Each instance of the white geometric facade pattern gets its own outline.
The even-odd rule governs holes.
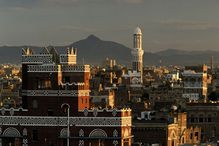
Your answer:
[[[67,128],[63,128],[60,132],[60,137],[62,138],[66,138],[67,136]]]
[[[11,125],[15,126],[19,124],[19,125],[24,126],[66,126],[67,124],[67,117],[50,117],[26,116],[0,116],[1,125]],[[107,126],[111,127],[111,126],[115,127],[126,126],[130,126],[132,125],[131,116],[127,116],[129,117],[70,117],[69,119],[70,125],[81,126]]]
[[[113,137],[118,137],[118,133],[116,129],[113,131]]]
[[[6,109],[2,108],[1,113],[3,116],[5,114],[5,110]]]
[[[84,140],[79,140],[79,146],[84,146]]]
[[[106,138],[107,136],[107,134],[104,130],[100,129],[95,129],[92,131],[91,132],[89,135],[89,137],[96,138]]]
[[[15,128],[14,127],[10,127],[6,129],[5,129],[2,135],[5,137],[12,137],[16,138],[21,137],[21,135],[19,131]]]
[[[27,129],[25,127],[23,130],[23,136],[27,136]]]
[[[24,126],[66,126],[67,124],[67,117],[46,117],[28,116],[0,116],[0,120],[2,125],[13,125],[15,126],[19,124],[19,125]],[[107,117],[70,117],[70,125],[83,126],[112,126],[116,127],[125,126],[131,126],[131,117]]]
[[[117,110],[115,109],[113,109],[112,115],[115,117],[117,113]]]
[[[98,114],[98,112],[96,108],[93,110],[93,115],[96,117]]]
[[[118,141],[116,140],[114,140],[113,143],[114,146],[117,146],[118,145]]]
[[[23,90],[22,92],[22,96],[46,96],[48,97],[59,96],[63,97],[68,96],[75,96],[73,97],[80,96],[89,96],[90,90]]]
[[[28,70],[26,71],[31,72],[39,72],[37,73],[44,72],[60,72],[58,71],[65,72],[90,72],[90,66],[88,65],[58,65],[48,64],[45,64],[41,65],[28,65]]]
[[[25,64],[29,63],[33,64],[37,64],[48,63],[46,64],[52,63],[52,55],[50,54],[40,54],[36,55],[22,55],[22,63]]]
[[[28,139],[23,139],[22,144],[23,142],[22,146],[28,146]]]
[[[79,132],[79,137],[84,137],[84,132],[81,128]]]
[[[84,110],[84,116],[87,117],[88,113],[88,111],[86,107]]]

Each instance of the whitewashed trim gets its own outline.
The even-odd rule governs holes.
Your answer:
[[[90,66],[88,65],[62,65],[62,72],[90,72]]]
[[[0,125],[4,125],[17,126],[17,125],[24,126],[66,126],[67,124],[67,117],[47,117],[29,116],[0,116]],[[115,127],[128,126],[132,126],[132,120],[131,116],[127,117],[71,117],[69,118],[70,126],[74,126],[72,125],[79,126],[85,126],[96,127],[96,126],[103,127],[101,126],[108,127]]]
[[[13,127],[9,127],[5,130],[4,131],[2,135],[2,136],[9,137],[21,137],[21,136],[20,132],[15,128]]]
[[[22,90],[22,96],[53,96],[51,97],[58,96],[64,97],[67,96],[76,96],[74,97],[81,96],[89,96],[90,90]]]
[[[33,55],[22,55],[22,64],[31,64],[29,63],[34,64],[39,64],[48,63],[52,63],[52,55],[50,54],[39,54],[35,55],[31,54]]]
[[[45,64],[42,63],[44,62],[38,61],[40,62],[36,62],[33,64],[37,64],[39,65],[28,65],[28,70],[26,71],[31,72],[43,73],[50,72],[62,72],[60,71],[65,72],[90,72],[90,66],[88,65],[61,65],[49,64]],[[42,65],[39,64],[44,64]]]
[[[28,72],[57,72],[61,71],[61,66],[59,65],[52,65],[54,64],[48,65],[49,64],[45,65],[28,65]]]
[[[94,130],[90,132],[89,137],[96,138],[101,138],[99,137],[103,138],[107,138],[108,137],[107,134],[104,130],[100,129],[94,129]]]

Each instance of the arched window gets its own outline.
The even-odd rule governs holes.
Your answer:
[[[186,143],[185,142],[185,140],[183,136],[182,138],[182,144]]]

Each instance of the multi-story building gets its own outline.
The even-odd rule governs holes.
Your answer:
[[[20,91],[21,85],[21,79],[17,77],[5,77],[0,79],[0,108],[2,107],[11,108],[11,107],[15,108],[19,108],[21,105]]]
[[[53,48],[49,50],[46,48],[40,54],[35,54],[31,49],[27,48],[22,50],[22,108],[17,109],[11,108],[9,109],[1,108],[0,125],[0,146],[37,146],[41,145],[45,146],[66,146],[68,143],[72,146],[114,146],[118,145],[125,146],[130,146],[132,137],[131,130],[132,123],[131,120],[131,109],[102,109],[100,110],[96,108],[91,109],[89,106],[90,92],[89,85],[90,73],[90,69],[89,65],[77,65],[76,58],[77,53],[75,49],[68,49],[66,54],[58,54],[56,50]]]
[[[189,103],[187,104],[188,120],[188,125],[191,126],[197,126],[201,127],[201,139],[204,141],[202,142],[211,141],[217,141],[219,138],[219,103]]]
[[[174,120],[169,120],[164,117],[160,115],[156,118],[156,116],[153,112],[153,115],[147,115],[146,117],[134,120],[133,121],[133,134],[135,135],[134,140],[135,142],[142,143],[143,146],[147,145],[168,146],[177,146],[185,144],[189,144],[193,145],[195,144],[199,144],[201,140],[201,136],[200,135],[201,129],[197,127],[191,127],[187,126],[186,115],[186,113],[178,113],[171,117],[174,117]]]
[[[182,96],[185,98],[187,98],[191,101],[195,101],[199,100],[206,101],[207,93],[207,66],[205,65],[201,66],[198,66],[186,67],[184,72],[182,74],[183,85],[184,91],[182,92],[184,92]]]

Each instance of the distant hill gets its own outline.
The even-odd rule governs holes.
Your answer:
[[[165,65],[189,65],[206,64],[210,64],[211,57],[214,56],[214,64],[219,64],[219,58],[216,57],[219,55],[219,52],[215,51],[208,51],[210,50],[202,51],[188,51],[173,49],[168,49],[163,51],[158,52],[154,53],[159,56],[160,60],[162,60],[162,64]]]
[[[19,64],[21,63],[21,59],[22,49],[20,48],[24,48],[28,46],[0,46],[0,63],[10,63]],[[31,46],[29,47],[35,49],[37,49],[41,47]]]
[[[81,63],[83,59],[86,64],[101,64],[104,59],[109,58],[116,59],[118,63],[130,66],[131,64],[131,49],[121,44],[115,42],[102,40],[94,35],[91,35],[86,38],[73,43],[66,46],[55,46],[58,52],[62,52],[66,50],[67,47],[73,47],[78,48],[78,62]],[[212,55],[214,59],[215,64],[219,64],[219,58],[216,57],[219,56],[219,52],[215,51],[188,51],[173,49],[167,49],[162,51],[154,53],[150,53],[146,51],[144,55],[144,65],[192,65],[201,64],[206,63],[204,64],[209,64]],[[21,63],[21,48],[28,47],[26,46],[2,46],[0,49],[0,63]],[[41,47],[34,46],[27,46],[38,51],[39,51]]]
[[[97,37],[93,35],[91,35],[86,38],[86,39],[78,41],[70,45],[76,48],[78,48],[78,57],[79,61],[82,59],[84,59],[85,63],[94,62],[92,63],[99,64],[108,57],[109,58],[115,59],[119,61],[120,63],[124,64],[128,64],[131,58],[131,52],[130,54],[131,49],[121,44],[114,42],[110,41],[106,41],[102,40]]]

